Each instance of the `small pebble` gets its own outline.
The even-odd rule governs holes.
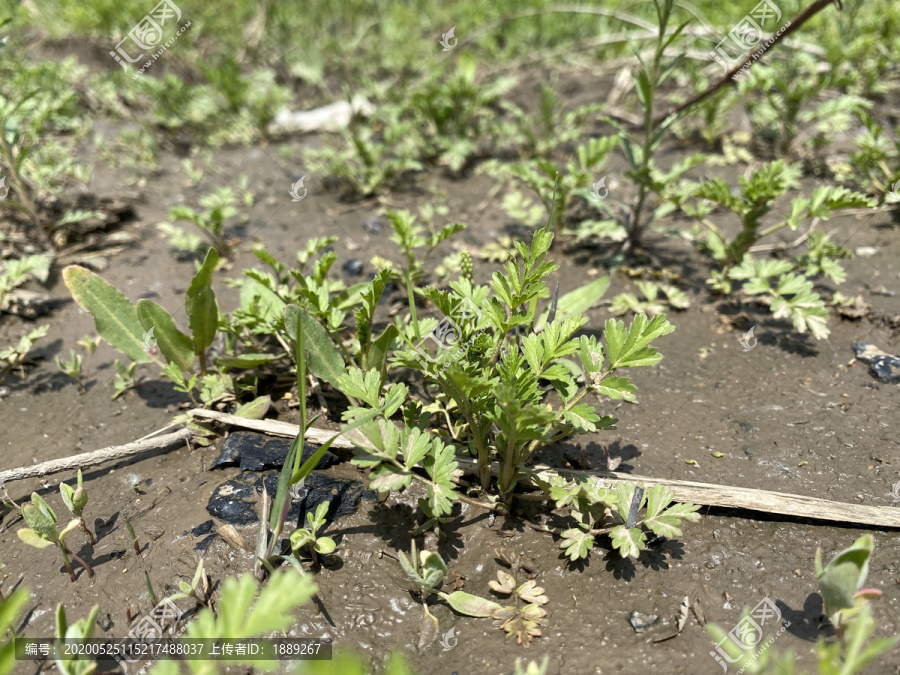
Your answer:
[[[361,260],[357,259],[350,259],[343,264],[342,269],[345,275],[353,277],[360,276],[363,272],[363,264]]]
[[[655,614],[643,614],[634,610],[628,619],[636,633],[640,634],[649,626],[656,622],[659,617]]]
[[[370,218],[363,223],[364,230],[372,234],[380,234],[383,228],[382,221],[377,218]]]

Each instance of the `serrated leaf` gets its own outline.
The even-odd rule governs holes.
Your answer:
[[[193,369],[195,356],[193,343],[190,337],[178,330],[172,317],[166,310],[156,303],[147,299],[139,299],[136,308],[136,315],[141,326],[144,331],[153,330],[158,347],[169,363],[173,363],[182,371],[189,371]]]
[[[623,525],[618,525],[610,533],[613,545],[624,558],[636,558],[644,547],[646,538],[642,530],[636,527],[632,528],[627,528]]]
[[[497,581],[492,580],[488,582],[489,587],[496,592],[500,594],[510,594],[516,589],[515,578],[510,574],[503,570],[497,570]]]
[[[594,537],[587,531],[577,528],[573,528],[567,530],[562,533],[562,539],[559,545],[560,548],[564,549],[564,553],[573,561],[578,559],[587,557],[594,544]]]
[[[151,361],[141,342],[143,331],[137,317],[135,308],[117,289],[97,275],[82,267],[74,265],[66,267],[63,271],[63,280],[76,302],[94,318],[96,328],[101,337],[136,363],[141,363]]]
[[[597,392],[602,394],[614,400],[622,399],[632,402],[636,400],[636,395],[637,388],[631,383],[630,378],[621,376],[608,376],[601,381],[596,387]]]
[[[215,337],[218,327],[218,308],[214,291],[211,286],[213,274],[219,261],[218,252],[213,248],[209,248],[204,263],[193,278],[185,296],[185,309],[189,319],[189,325],[192,332],[195,353],[199,355],[210,345]]]
[[[544,589],[536,585],[535,580],[529,580],[517,588],[516,593],[520,599],[528,603],[533,603],[537,606],[547,604],[549,599],[544,593]]]
[[[298,323],[302,323],[302,328],[304,332],[304,346],[308,353],[308,367],[311,372],[337,389],[339,388],[339,380],[346,370],[343,358],[328,333],[322,325],[312,317],[306,309],[297,305],[288,305],[285,309],[284,316],[285,328],[291,339],[296,341],[297,337]]]
[[[408,472],[402,472],[391,466],[381,466],[378,471],[373,473],[371,477],[370,488],[378,492],[401,491],[410,484],[412,477]]]

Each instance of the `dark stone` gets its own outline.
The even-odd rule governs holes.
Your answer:
[[[330,476],[322,473],[312,472],[305,480],[304,487],[299,490],[299,498],[294,500],[288,513],[287,520],[292,521],[296,518],[299,526],[305,526],[307,513],[314,514],[318,505],[324,502],[331,502],[326,519],[331,522],[341,517],[353,514],[359,507],[361,498],[374,502],[377,498],[374,492],[367,490],[361,482],[351,479]],[[277,492],[278,475],[273,473],[265,477],[265,486],[270,496]],[[257,489],[260,494],[263,492],[260,484]]]
[[[273,438],[250,432],[235,432],[223,442],[220,454],[213,463],[211,468],[239,464],[243,471],[259,471],[264,469],[281,468],[292,443],[292,439]],[[316,465],[316,469],[325,469],[340,461],[335,455],[327,451]],[[305,443],[303,451],[303,461],[307,460],[319,448]]]
[[[258,518],[252,507],[257,501],[254,489],[239,479],[234,479],[226,482],[216,488],[209,500],[207,510],[210,514],[228,523],[241,525],[257,522]]]
[[[363,229],[372,234],[380,234],[383,228],[382,221],[377,218],[370,218],[363,223]]]
[[[108,631],[112,628],[113,624],[109,613],[106,613],[98,616],[97,623],[103,631]]]
[[[193,537],[199,537],[210,533],[214,526],[214,521],[210,519],[199,525],[190,531]]]
[[[350,259],[343,264],[342,269],[345,275],[353,277],[362,275],[363,271],[363,264],[361,260],[357,259]]]
[[[900,356],[888,354],[871,343],[857,342],[851,344],[858,360],[869,365],[870,374],[884,384],[900,384]],[[895,375],[894,370],[898,371]]]
[[[205,554],[210,546],[217,535],[215,534],[211,534],[204,539],[198,542],[194,547],[194,551],[200,554]]]

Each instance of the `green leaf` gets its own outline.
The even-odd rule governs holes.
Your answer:
[[[855,603],[853,597],[865,582],[868,571],[868,562],[874,547],[874,538],[870,535],[864,535],[856,540],[852,546],[839,552],[818,576],[819,588],[826,605],[826,613],[830,615],[836,610],[853,607]]]
[[[618,550],[623,557],[628,558],[637,557],[645,545],[646,537],[642,530],[636,527],[632,528],[627,528],[623,525],[619,525],[612,530],[610,534],[613,546]]]
[[[22,528],[17,531],[18,538],[27,544],[28,544],[36,548],[41,549],[51,546],[55,543],[38,532],[29,528]]]
[[[278,355],[262,354],[239,354],[241,355],[220,356],[215,359],[216,366],[220,369],[249,369],[278,361],[282,357]]]
[[[219,261],[218,253],[215,248],[210,248],[202,266],[193,278],[185,296],[185,309],[189,319],[189,324],[192,332],[195,353],[201,355],[212,342],[216,334],[218,326],[218,309],[215,294],[211,287],[212,276]]]
[[[110,345],[124,353],[128,358],[137,363],[141,363],[151,361],[141,342],[143,334],[134,306],[117,289],[97,275],[82,267],[75,265],[66,267],[63,271],[63,280],[76,302],[93,316],[97,331]]]
[[[564,411],[563,415],[565,420],[583,433],[591,433],[597,431],[596,423],[601,419],[597,414],[595,408],[589,405],[581,403],[575,406],[572,409]]]
[[[258,397],[257,398],[239,407],[233,414],[246,419],[262,419],[268,411],[272,403],[270,395]]]
[[[336,544],[334,540],[329,537],[319,537],[316,541],[314,547],[317,553],[322,554],[328,554],[333,553],[336,549]]]
[[[605,293],[609,285],[610,279],[608,274],[559,297],[557,305],[557,318],[563,318],[570,316],[579,316],[592,307]],[[549,306],[534,325],[537,332],[545,324],[549,314]]]
[[[140,299],[137,304],[136,314],[141,326],[144,331],[154,330],[153,336],[156,340],[160,350],[166,358],[168,362],[173,363],[182,371],[191,371],[194,364],[195,354],[191,338],[177,329],[174,320],[168,312],[155,302],[145,299]]]
[[[412,477],[408,472],[398,470],[394,467],[387,465],[383,465],[376,471],[371,476],[370,488],[378,492],[401,491],[410,484]]]
[[[680,536],[682,532],[679,526],[682,520],[698,521],[700,517],[696,512],[701,507],[688,503],[682,503],[674,505],[657,516],[645,518],[642,524],[658,535],[670,538],[676,536]]]
[[[451,593],[440,593],[440,596],[457,612],[469,616],[480,618],[487,618],[493,616],[494,613],[502,608],[500,604],[471,594],[460,591],[455,591]]]
[[[593,547],[594,541],[594,537],[590,532],[577,528],[573,528],[567,530],[562,533],[562,539],[559,545],[564,551],[567,556],[573,561],[582,558],[586,558]]]
[[[284,316],[285,328],[291,339],[296,341],[297,337],[298,323],[302,323],[302,327],[304,334],[304,346],[308,353],[308,366],[310,371],[318,377],[332,385],[335,389],[339,389],[339,380],[346,370],[343,358],[328,333],[322,325],[312,317],[306,309],[297,305],[288,305],[285,309]]]
[[[628,377],[616,376],[606,376],[596,387],[597,392],[615,400],[623,399],[630,402],[635,402],[637,387],[633,385]]]
[[[367,360],[367,364],[370,368],[374,368],[380,372],[384,369],[385,361],[389,350],[394,341],[400,336],[400,329],[395,325],[391,323],[384,331],[371,345],[368,352]]]

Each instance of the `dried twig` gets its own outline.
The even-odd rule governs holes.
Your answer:
[[[114,446],[94,451],[82,453],[68,457],[49,461],[34,465],[0,472],[0,485],[7,482],[45,475],[69,470],[84,469],[106,462],[120,460],[156,450],[167,449],[185,442],[192,434],[190,429],[184,428],[176,432],[156,438],[138,441],[119,446]]]
[[[704,505],[765,512],[794,517],[801,517],[845,523],[855,523],[887,527],[900,527],[900,508],[867,506],[830,501],[817,498],[763,490],[641,476],[605,471],[576,471],[557,469],[539,465],[531,468],[544,481],[559,476],[569,477],[586,476],[592,479],[601,487],[613,487],[620,482],[642,484],[646,486],[663,485],[672,488],[675,500]],[[239,426],[286,436],[297,436],[299,426],[270,420],[251,420],[212,411],[194,409],[189,414]],[[333,436],[334,432],[309,428],[305,437],[305,442],[321,444]],[[458,475],[477,473],[477,463],[472,459],[458,458]],[[331,447],[347,450],[354,448],[352,443],[344,438],[338,438]],[[495,462],[491,467],[491,473],[496,476],[500,466]]]

